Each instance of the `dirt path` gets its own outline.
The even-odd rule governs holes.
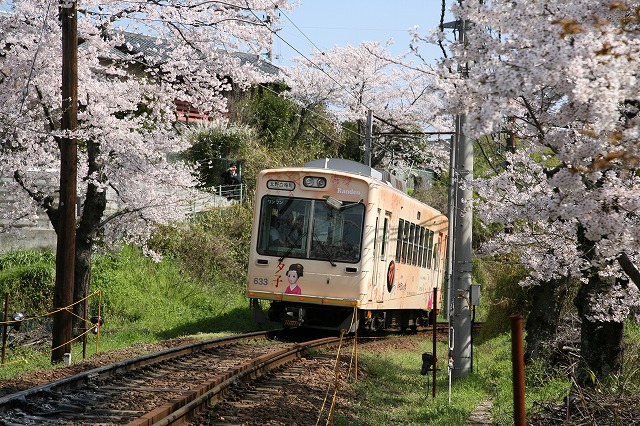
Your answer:
[[[467,421],[467,425],[472,426],[481,426],[492,425],[492,418],[490,410],[493,402],[489,399],[484,401],[479,405],[475,409],[469,417]]]

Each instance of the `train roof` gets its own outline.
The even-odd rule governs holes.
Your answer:
[[[310,161],[304,164],[304,168],[310,168],[327,169],[347,172],[357,174],[364,176],[368,176],[386,183],[395,188],[406,193],[406,183],[396,176],[386,171],[381,171],[361,163],[350,160],[329,158]]]

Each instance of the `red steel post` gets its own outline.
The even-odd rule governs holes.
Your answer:
[[[436,396],[436,385],[437,359],[436,344],[437,332],[436,328],[437,320],[437,313],[436,315],[437,307],[437,295],[438,297],[437,287],[434,287],[433,292],[434,293],[433,304],[434,315],[432,316],[433,320],[432,328],[433,326],[432,339],[433,362],[432,369],[433,367],[432,376],[433,382],[432,393],[432,397],[435,398]]]

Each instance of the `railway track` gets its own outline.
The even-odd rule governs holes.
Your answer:
[[[143,425],[157,425],[184,423],[215,401],[221,401],[223,393],[237,395],[238,389],[250,389],[242,406],[253,406],[252,398],[262,399],[282,393],[283,384],[295,382],[296,378],[308,368],[305,363],[316,366],[321,361],[326,369],[335,361],[335,351],[322,354],[318,350],[334,348],[340,344],[351,345],[354,339],[327,337],[305,342],[285,340],[265,332],[261,332],[208,341],[171,349],[88,371],[73,376],[0,398],[0,424],[13,425],[116,425],[120,424]],[[249,382],[293,360],[299,361],[266,377],[266,383],[255,392]],[[358,345],[384,340],[385,334],[376,336],[358,338]],[[441,323],[436,326],[438,340],[446,339],[447,325]],[[224,418],[234,418],[222,409],[214,424],[228,424]],[[432,333],[432,326],[418,331],[418,337],[429,337]],[[334,373],[326,370],[329,382]],[[198,424],[210,424],[211,418]],[[311,349],[316,356],[306,356]]]
[[[321,348],[338,344],[339,338],[323,338],[306,342],[290,342],[270,339],[268,333],[252,333],[244,335],[198,343],[164,351],[89,371],[44,385],[0,398],[0,425],[109,425],[128,424],[135,425],[168,424],[181,421],[184,416],[191,415],[198,407],[218,398],[226,388],[241,381],[256,377],[269,370],[299,357],[311,348]]]

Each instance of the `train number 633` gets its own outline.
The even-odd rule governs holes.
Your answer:
[[[255,278],[254,279],[254,285],[261,285],[265,286],[268,285],[269,281],[269,279],[265,277],[257,277]]]

